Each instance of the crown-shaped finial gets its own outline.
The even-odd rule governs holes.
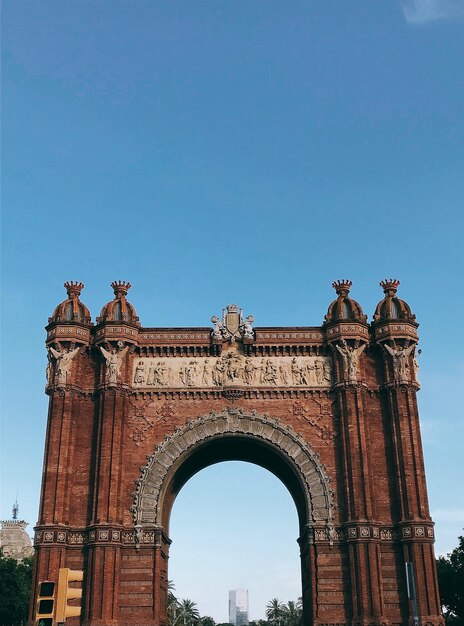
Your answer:
[[[78,298],[81,292],[85,285],[81,282],[73,281],[68,281],[64,283],[64,287],[66,288],[67,292],[69,298],[77,297]]]
[[[382,287],[386,296],[393,296],[397,291],[398,286],[400,285],[400,281],[396,279],[386,279],[382,281],[378,284]]]
[[[128,291],[131,287],[131,285],[129,282],[118,280],[120,281],[114,281],[111,283],[111,287],[113,288],[115,296],[119,298],[122,296],[126,296]]]
[[[352,285],[352,281],[347,279],[340,279],[342,280],[333,281],[332,286],[336,291],[337,295],[346,296],[347,296],[349,292]]]

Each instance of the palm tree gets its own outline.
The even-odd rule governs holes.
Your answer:
[[[179,603],[179,618],[177,622],[178,626],[194,626],[198,621],[200,617],[198,609],[196,604],[193,600],[185,599]]]
[[[179,612],[179,604],[173,592],[175,588],[173,581],[168,580],[168,585],[167,608],[167,622],[168,626],[175,626],[178,622],[180,617]]]
[[[299,626],[302,620],[302,615],[301,604],[290,600],[284,608],[284,622],[285,626]]]
[[[277,626],[281,626],[283,618],[284,612],[284,604],[280,602],[277,598],[272,598],[269,602],[266,607],[266,616],[271,622]]]

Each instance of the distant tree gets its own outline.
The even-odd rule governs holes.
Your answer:
[[[460,535],[458,546],[446,557],[439,557],[437,560],[437,569],[441,604],[444,609],[444,615],[447,622],[456,626],[460,626],[464,625],[464,537]]]
[[[195,602],[189,599],[184,599],[179,602],[178,607],[178,613],[179,619],[175,623],[179,626],[195,626],[198,622],[200,618],[199,612],[197,606]]]
[[[204,616],[200,618],[200,620],[199,624],[202,626],[216,626],[216,622],[215,621],[212,617],[208,616]]]
[[[5,557],[0,553],[0,624],[11,626],[20,626],[27,622],[28,612],[31,592],[33,557],[28,557],[19,562],[14,559]]]
[[[178,601],[173,592],[175,588],[173,581],[168,580],[168,586],[167,609],[167,622],[168,626],[176,626],[180,618],[179,611],[179,605]]]
[[[283,624],[286,626],[302,626],[302,611],[300,602],[289,601],[283,608]]]
[[[285,609],[285,605],[276,598],[272,598],[268,603],[266,607],[266,616],[272,625],[280,626],[283,624],[284,618]]]

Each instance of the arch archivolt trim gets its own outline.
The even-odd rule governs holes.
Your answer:
[[[175,464],[182,463],[181,457],[198,444],[228,434],[241,435],[251,438],[257,438],[275,448],[286,457],[298,474],[304,489],[308,523],[311,525],[332,527],[334,506],[333,499],[333,492],[329,485],[330,480],[318,454],[296,433],[288,426],[266,414],[259,414],[255,411],[245,411],[241,409],[225,409],[220,412],[213,412],[188,422],[181,428],[177,428],[172,435],[166,435],[162,444],[157,445],[153,454],[147,457],[147,464],[141,468],[141,477],[135,481],[137,485],[131,510],[136,526],[161,526],[161,493],[165,479]]]

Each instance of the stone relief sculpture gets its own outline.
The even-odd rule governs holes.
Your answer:
[[[145,380],[145,366],[143,362],[144,361],[139,361],[135,371],[134,382],[134,383],[139,384],[143,384]]]
[[[262,363],[261,368],[261,382],[268,385],[277,385],[277,368],[273,363],[271,359],[267,359],[266,361]]]
[[[280,378],[283,384],[286,385],[288,384],[288,366],[286,363],[282,362],[279,366],[279,372]]]
[[[129,346],[122,348],[122,342],[118,342],[118,346],[119,350],[112,348],[110,352],[101,346],[100,345],[100,349],[106,361],[106,383],[116,383],[120,372],[120,367],[124,356],[128,350]]]
[[[257,368],[254,364],[251,358],[246,358],[243,370],[243,374],[244,382],[249,385],[253,385],[255,375],[255,371]]]
[[[262,387],[299,386],[328,387],[331,383],[331,359],[327,357],[247,357],[233,350],[224,353],[219,357],[199,357],[195,359],[167,358],[161,361],[151,357],[134,360],[132,381],[135,388],[154,388],[173,387],[188,388],[204,388],[230,386],[257,386]],[[108,366],[113,368],[110,372],[114,380],[114,364],[110,362]],[[115,355],[109,354],[114,361]]]
[[[210,365],[209,364],[209,360],[205,359],[203,366],[202,373],[201,384],[204,386],[210,386],[211,382],[211,377],[212,369]]]
[[[197,361],[190,361],[188,365],[186,366],[184,371],[185,377],[185,386],[192,387],[196,385],[198,372],[197,365]]]
[[[393,348],[387,344],[383,344],[387,351],[392,356],[394,379],[397,382],[408,382],[409,365],[408,358],[414,349],[416,344],[413,344],[407,348],[398,347],[394,346]]]
[[[342,356],[343,361],[344,377],[350,382],[357,382],[359,357],[366,348],[366,343],[357,348],[353,348],[347,344],[346,340],[342,339],[339,345],[335,345],[336,348]]]
[[[79,347],[72,350],[66,351],[60,347],[60,351],[55,350],[54,348],[50,346],[49,350],[56,360],[55,377],[55,383],[61,385],[66,384],[72,361],[75,356],[79,350]]]

